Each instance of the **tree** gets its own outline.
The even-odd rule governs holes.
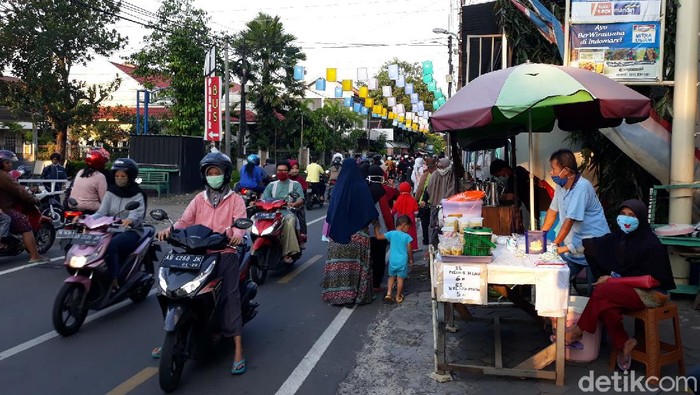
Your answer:
[[[85,2],[74,0],[14,0],[4,3],[0,13],[0,70],[9,69],[22,83],[4,83],[2,93],[13,108],[36,114],[48,120],[56,132],[57,151],[65,156],[68,128],[92,123],[99,106],[120,84],[117,78],[110,84],[89,86],[85,82],[69,79],[72,68],[76,64],[85,65],[97,55],[107,56],[124,46],[125,40],[116,30],[106,27],[116,21],[120,5],[119,1],[103,0],[91,0],[89,5]]]
[[[236,39],[233,47],[237,50],[237,55],[245,58],[253,85],[250,94],[251,101],[255,108],[257,114],[256,118],[257,132],[251,135],[250,144],[253,148],[270,147],[281,134],[283,123],[279,115],[299,106],[298,98],[302,97],[305,87],[302,81],[296,81],[293,77],[293,69],[296,64],[306,59],[305,55],[298,46],[292,44],[296,37],[285,32],[284,27],[278,16],[273,17],[260,12],[254,19],[246,24],[246,28]]]
[[[157,12],[156,25],[151,34],[145,37],[145,47],[127,59],[136,66],[135,75],[153,78],[168,78],[171,84],[163,91],[163,95],[171,99],[172,103],[168,106],[172,113],[172,118],[166,125],[168,134],[185,135],[202,135],[204,128],[204,84],[202,72],[206,53],[214,43],[208,23],[209,18],[204,10],[195,8],[192,0],[164,0]]]
[[[349,134],[355,127],[363,121],[364,117],[341,105],[338,101],[332,100],[327,100],[324,106],[315,110],[310,113],[308,125],[305,117],[304,140],[310,146],[315,153],[322,154],[331,150],[346,150],[356,145],[356,141],[350,141]],[[364,137],[366,137],[366,131],[364,131]]]

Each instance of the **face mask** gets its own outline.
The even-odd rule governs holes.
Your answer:
[[[224,182],[224,176],[222,175],[218,175],[216,176],[206,176],[206,180],[208,185],[213,189],[220,189]]]
[[[552,176],[552,178],[553,182],[561,187],[564,187],[568,181],[568,179],[567,178],[563,178],[560,176],[564,169],[562,169],[559,174],[560,175],[554,176]]]
[[[278,180],[280,181],[284,181],[288,180],[289,173],[287,172],[277,172],[276,175]]]
[[[639,225],[639,220],[638,218],[625,215],[617,215],[617,221],[618,225],[623,232],[627,234],[631,233],[637,229]]]
[[[125,187],[128,183],[128,178],[118,178],[120,179],[115,179],[115,184],[119,187]]]
[[[494,178],[499,185],[503,185],[503,186],[507,185],[507,184],[509,177],[510,176],[498,176]]]

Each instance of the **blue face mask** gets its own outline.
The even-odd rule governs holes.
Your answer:
[[[618,225],[623,232],[627,234],[631,233],[637,229],[639,225],[639,220],[638,218],[625,215],[617,215],[617,221]]]
[[[552,176],[552,180],[553,182],[561,187],[564,187],[568,181],[568,179],[567,178],[563,178],[560,176],[564,169],[561,170],[559,174],[560,175]]]

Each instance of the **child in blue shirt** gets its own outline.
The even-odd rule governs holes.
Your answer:
[[[380,233],[379,224],[375,224],[375,233],[378,240],[388,240],[390,244],[388,272],[389,278],[388,280],[387,293],[384,299],[384,303],[393,303],[392,291],[395,283],[397,288],[396,297],[396,303],[401,303],[404,299],[403,291],[404,281],[413,263],[413,250],[411,247],[412,237],[407,233],[413,224],[409,216],[404,215],[397,217],[396,224],[396,230],[390,231],[384,234]]]

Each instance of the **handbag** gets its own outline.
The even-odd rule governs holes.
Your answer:
[[[641,276],[621,277],[614,277],[610,278],[607,282],[611,283],[628,285],[637,288],[647,289],[651,289],[659,286],[660,284],[655,278],[650,275],[645,275]]]

